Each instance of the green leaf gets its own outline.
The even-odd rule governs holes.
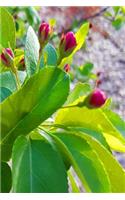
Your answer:
[[[119,16],[119,17],[115,19],[112,23],[113,27],[117,30],[119,30],[122,26],[124,21],[122,17],[123,16]]]
[[[0,192],[3,193],[8,193],[9,192],[11,188],[12,182],[11,170],[8,164],[4,162],[1,162],[0,177]]]
[[[0,87],[3,87],[9,89],[11,93],[15,91],[17,89],[16,84],[16,80],[14,74],[9,71],[7,71],[0,74]],[[22,85],[24,81],[26,76],[26,73],[21,71],[18,71],[19,81],[20,79],[20,81]]]
[[[125,139],[125,122],[118,116],[119,115],[115,113],[110,110],[106,109],[103,109],[103,111],[108,119],[110,120],[113,125],[119,132],[120,134],[121,132],[121,134]],[[122,151],[125,152],[125,147],[117,138],[112,136],[113,135],[107,135],[109,134],[105,133],[105,136],[107,140],[111,147],[115,150],[120,150],[122,153]]]
[[[125,15],[125,6],[121,6],[122,11]]]
[[[5,99],[12,94],[12,93],[9,89],[4,87],[0,87],[0,102],[1,102]]]
[[[80,193],[80,191],[75,181],[75,179],[70,171],[68,171],[68,175],[70,183],[72,190],[73,193]]]
[[[15,142],[14,144],[12,156],[12,163],[13,185],[13,192],[21,192],[25,193],[25,192],[29,193],[42,192],[50,193],[59,192],[68,192],[68,189],[67,176],[64,164],[60,155],[57,150],[53,148],[50,144],[42,140],[33,140],[29,139],[27,140],[24,136],[20,136]]]
[[[122,143],[122,147],[117,149],[119,151],[125,152],[125,139],[119,130],[114,125],[108,116],[106,116],[105,112],[101,109],[89,109],[86,107],[71,107],[67,108],[60,110],[57,114],[55,121],[56,124],[61,124],[65,126],[78,127],[88,128],[96,130],[103,133],[105,137],[107,133],[108,136],[112,136],[119,140],[119,146],[121,142]],[[106,138],[106,139],[109,145],[111,145],[111,141],[110,143],[107,137]],[[113,148],[113,146],[110,147]],[[76,104],[75,102],[74,104]],[[118,148],[118,145],[117,146]]]
[[[60,134],[56,133],[56,135],[64,144],[70,153],[70,160],[71,164],[82,182],[84,187],[85,187],[86,191],[91,192],[110,192],[110,183],[106,172],[102,163],[95,152],[93,150],[87,142],[86,140],[79,136],[72,134],[71,134],[68,132],[61,132]],[[103,176],[103,180],[102,178]]]
[[[25,52],[25,59],[26,69],[28,77],[29,77],[34,74],[37,69],[37,64],[39,57],[39,48],[40,48],[38,39],[32,27],[30,26],[28,29],[27,35],[26,37]]]
[[[69,90],[69,77],[66,73],[59,69],[54,67],[47,67],[39,71],[39,73],[33,75],[23,86],[20,90],[14,93],[1,103],[0,111],[1,113],[1,135],[2,155],[2,159],[7,160],[11,157],[11,151],[13,143],[17,136],[21,135],[25,135],[34,129],[53,114],[66,100]]]
[[[98,141],[100,143],[110,152],[111,152],[109,145],[107,143],[105,138],[102,133],[89,127],[90,128],[78,127],[73,127],[73,130],[77,132],[78,131],[84,132],[86,134],[90,136],[94,139]]]
[[[89,76],[94,66],[93,63],[88,62],[83,65],[84,66],[79,67],[79,71],[82,75],[87,76]]]
[[[71,54],[67,57],[63,59],[60,65],[62,67],[64,67],[65,64],[67,64],[67,59],[70,60],[72,60],[73,55],[82,47],[84,43],[89,30],[89,23],[87,22],[83,24],[78,30],[75,35],[76,39],[77,45],[73,52],[71,53],[73,54]]]
[[[41,68],[45,66],[46,65],[56,66],[57,60],[57,53],[55,49],[51,44],[47,44],[43,50],[42,56],[41,57],[40,66]]]
[[[15,26],[13,18],[5,8],[1,7],[0,10],[0,44],[5,48],[9,47],[9,44],[13,50],[14,49],[16,44],[15,31]]]
[[[108,176],[110,180],[112,192],[118,193],[122,193],[125,192],[125,171],[118,162],[109,151],[96,140],[94,139],[83,131],[79,132],[78,131],[72,134],[79,135],[81,137],[82,137],[87,140],[87,141],[95,152],[97,153],[100,159],[104,165],[105,168],[108,174]],[[72,129],[71,131],[73,131]]]
[[[77,83],[72,91],[68,97],[68,100],[67,98],[66,104],[68,104],[72,103],[80,97],[84,96],[85,95],[86,95],[91,92],[91,88],[89,84],[85,83],[79,83],[81,82]]]

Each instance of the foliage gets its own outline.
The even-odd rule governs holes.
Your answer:
[[[125,121],[121,119],[118,115],[110,110],[110,102],[109,98],[101,108],[89,108],[84,102],[93,89],[88,83],[77,83],[73,90],[70,91],[70,75],[64,71],[64,64],[71,63],[76,52],[84,45],[89,29],[89,22],[82,24],[75,34],[77,46],[69,56],[62,59],[58,66],[59,55],[58,54],[58,43],[57,49],[49,42],[41,51],[36,33],[31,26],[27,29],[26,40],[24,50],[16,49],[15,44],[16,39],[15,34],[15,25],[12,17],[5,8],[0,8],[2,21],[0,30],[3,26],[2,35],[6,35],[0,44],[3,48],[10,47],[14,50],[14,63],[17,71],[16,75],[9,67],[0,64],[1,69],[0,80],[1,99],[0,110],[1,116],[0,120],[1,126],[1,138],[0,142],[2,153],[1,161],[2,185],[2,192],[34,192],[68,192],[68,177],[69,177],[73,193],[81,191],[75,182],[73,176],[70,172],[70,168],[73,168],[81,181],[86,192],[125,192],[125,171],[113,155],[112,150],[119,152],[125,152]],[[93,63],[86,63],[85,65],[77,69],[77,73],[84,75],[86,82],[92,75]],[[26,70],[23,71],[19,70],[18,65],[23,56]],[[8,23],[11,32],[6,32]],[[9,167],[8,162],[12,161],[12,166]],[[5,16],[7,16],[7,23],[4,23]],[[17,80],[20,82],[19,87],[17,87]],[[30,23],[33,23],[31,18]]]

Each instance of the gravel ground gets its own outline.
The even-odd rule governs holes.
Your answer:
[[[74,60],[76,64],[81,65],[88,61],[93,63],[95,67],[94,70],[96,72],[101,71],[101,79],[102,83],[100,84],[100,88],[102,89],[107,93],[108,97],[112,97],[114,106],[113,107],[114,111],[116,111],[124,120],[125,118],[125,24],[120,30],[116,30],[112,27],[111,22],[109,22],[106,18],[102,16],[97,16],[99,17],[92,18],[90,22],[96,27],[95,29],[91,28],[89,36],[87,40],[87,46],[86,50],[78,52],[75,57]],[[64,22],[68,19],[64,12],[66,8],[54,8],[55,10],[50,9],[44,7],[42,10],[41,16],[45,15],[44,16],[44,20],[51,18],[55,18],[57,21],[57,26],[65,26]],[[115,152],[114,154],[119,161],[123,166],[125,169],[125,154],[117,153]],[[81,186],[80,182],[74,172],[73,172],[80,187],[81,192],[84,192],[84,190]],[[108,37],[104,37],[105,32],[105,30],[108,35]],[[72,17],[70,15],[70,21]]]

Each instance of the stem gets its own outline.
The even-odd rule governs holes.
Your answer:
[[[21,85],[20,86],[20,81],[18,76],[17,69],[14,65],[11,69],[12,72],[14,73],[16,80],[17,89],[20,89]]]
[[[39,129],[43,130],[43,127],[49,127],[47,126],[51,127],[60,128],[68,130],[68,128],[63,125],[59,124],[42,124],[42,125],[38,127]]]
[[[37,73],[39,70],[41,57],[42,55],[42,48],[40,48],[39,53],[39,57],[38,62],[36,67],[37,69]]]
[[[75,104],[77,105],[64,106],[59,109],[62,109],[75,107],[79,107],[79,104]]]
[[[57,64],[57,66],[59,66],[62,60],[63,59],[59,58]]]

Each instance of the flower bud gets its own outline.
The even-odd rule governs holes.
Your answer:
[[[70,70],[70,66],[71,65],[67,64],[64,66],[64,70],[67,72],[71,71]]]
[[[2,52],[0,56],[1,61],[5,66],[10,67],[13,65],[14,55],[11,49],[9,48],[5,48]]]
[[[75,36],[73,32],[69,32],[67,33],[62,35],[59,47],[60,57],[63,58],[69,56],[73,51],[77,45]]]
[[[91,95],[90,93],[89,100],[89,105],[93,107],[101,107],[105,102],[107,98],[105,94],[102,90],[98,89],[95,89],[92,93]]]
[[[39,28],[38,35],[39,40],[41,48],[43,48],[47,43],[50,38],[51,35],[53,30],[52,29],[52,28],[48,23],[44,22],[42,22]]]

